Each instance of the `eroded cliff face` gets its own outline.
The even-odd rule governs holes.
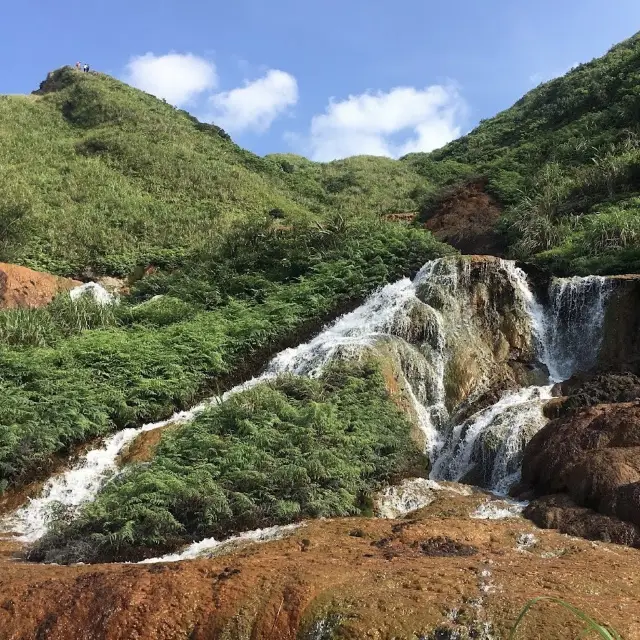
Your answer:
[[[465,254],[487,254],[500,255],[504,253],[504,242],[496,228],[502,212],[501,207],[493,197],[487,193],[485,181],[480,179],[452,189],[429,211],[421,215],[425,228],[429,229],[438,239],[447,242]]]

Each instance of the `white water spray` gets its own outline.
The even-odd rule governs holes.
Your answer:
[[[549,369],[551,379],[556,383],[570,378],[575,372],[588,370],[596,364],[601,344],[606,310],[606,304],[613,289],[612,280],[599,276],[582,277],[577,277],[554,280],[549,290],[550,304],[545,316],[544,327],[545,363]]]
[[[454,426],[445,446],[433,463],[431,478],[455,481],[465,481],[471,471],[481,465],[485,476],[483,483],[497,492],[504,492],[517,478],[520,460],[524,447],[531,436],[546,423],[542,411],[544,400],[551,399],[551,386],[545,387],[527,387],[515,392],[505,393],[497,403],[479,412],[464,422]],[[498,442],[494,456],[485,456],[485,450]]]
[[[471,260],[441,259],[426,263],[413,282],[405,278],[376,292],[359,308],[343,316],[309,342],[281,352],[270,361],[263,374],[236,387],[219,398],[212,398],[167,420],[120,432],[105,440],[101,446],[85,454],[71,470],[49,479],[40,496],[15,513],[8,525],[26,541],[35,541],[47,531],[49,514],[56,502],[73,511],[94,498],[103,484],[118,471],[117,459],[122,450],[140,434],[176,422],[185,422],[214,403],[284,373],[317,377],[329,361],[339,355],[355,355],[383,338],[410,339],[416,326],[412,311],[418,308],[424,313],[423,340],[419,352],[428,365],[429,374],[420,387],[410,386],[409,395],[427,440],[427,451],[434,461],[432,478],[460,479],[465,475],[483,437],[493,430],[501,441],[488,473],[487,484],[498,490],[504,490],[517,476],[522,449],[534,430],[543,426],[542,401],[549,396],[549,387],[530,387],[504,396],[495,404],[460,425],[448,425],[448,415],[445,405],[445,376],[449,332],[457,332],[460,326],[446,326],[441,311],[420,301],[417,290],[424,289],[447,305],[470,280]],[[602,279],[574,279],[557,283],[552,290],[552,308],[546,314],[530,290],[524,273],[511,262],[500,260],[493,264],[509,279],[519,306],[525,310],[540,348],[540,358],[547,366],[554,380],[593,359],[593,350],[601,332],[608,289]],[[581,345],[575,358],[569,358],[572,343]],[[449,437],[443,438],[443,429],[448,429]],[[474,313],[470,306],[464,313]],[[461,317],[458,324],[467,322]]]

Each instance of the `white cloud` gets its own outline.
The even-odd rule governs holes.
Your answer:
[[[189,104],[199,95],[206,91],[211,91],[217,87],[217,77],[215,65],[206,59],[190,54],[173,53],[157,56],[152,53],[132,57],[127,65],[124,78],[126,82],[159,98],[163,98],[175,106],[183,106]]]
[[[210,101],[213,112],[210,117],[214,122],[223,128],[232,132],[239,132],[247,130],[252,130],[260,133],[266,131],[278,116],[297,103],[298,99],[298,88],[296,78],[281,70],[269,70],[263,77],[251,82],[245,82],[245,86],[211,96]]]
[[[367,93],[350,96],[344,101],[331,100],[324,114],[313,116],[307,150],[315,160],[325,161],[362,154],[396,157],[415,151],[431,151],[458,137],[461,132],[459,121],[467,108],[454,85],[433,85],[421,90],[413,87],[396,87],[387,92]]]

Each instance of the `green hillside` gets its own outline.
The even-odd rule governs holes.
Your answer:
[[[502,209],[498,228],[510,256],[538,262],[561,274],[640,271],[640,36],[635,36],[603,57],[539,88],[465,137],[431,154],[411,154],[402,159],[360,157],[320,164],[288,153],[259,157],[238,147],[225,132],[103,74],[82,74],[66,67],[51,74],[37,95],[0,97],[0,258],[61,274],[89,278],[99,274],[128,276],[137,266],[155,265],[156,272],[135,283],[118,306],[103,308],[87,300],[75,305],[65,294],[45,309],[0,312],[0,488],[0,492],[50,473],[55,462],[79,445],[117,430],[164,418],[257,373],[275,351],[307,339],[327,321],[357,304],[375,288],[416,271],[426,260],[453,252],[419,224],[469,182],[481,183]],[[357,513],[371,490],[407,468],[384,460],[386,453],[408,451],[406,425],[391,437],[388,426],[399,419],[377,371],[367,367],[332,373],[317,385],[291,380],[261,388],[163,439],[157,460],[111,487],[77,523],[66,526],[64,516],[38,554],[67,560],[87,556],[86,540],[98,532],[111,533],[100,552],[106,557],[136,555],[135,547],[174,546],[194,535],[219,534],[305,516]],[[296,478],[317,472],[326,484],[322,494],[292,494],[291,475],[269,485],[263,476],[279,465],[277,449],[266,465],[256,449],[236,470],[236,419],[247,401],[255,410],[255,420],[276,423],[304,441],[294,454]],[[415,227],[384,222],[384,214],[418,210],[422,213]],[[227,487],[222,498],[211,486],[219,464]],[[201,508],[207,512],[208,527],[197,531],[190,518]],[[250,507],[268,487],[269,509],[263,513]],[[262,478],[254,490],[241,491],[234,484],[249,477]],[[338,457],[351,428],[358,432],[344,458]],[[319,471],[304,460],[315,457],[332,461]],[[332,416],[314,431],[313,411]],[[140,503],[129,503],[141,485],[149,489]],[[372,408],[366,425],[356,417],[364,406]],[[322,425],[330,426],[330,437],[318,440]],[[378,438],[388,443],[381,449],[367,449]],[[221,444],[221,455],[212,454],[212,442]],[[216,472],[209,478],[200,474],[203,467]],[[242,523],[241,513],[254,514]]]
[[[273,210],[284,225],[352,212],[360,215],[415,208],[414,192],[424,180],[405,166],[383,158],[356,158],[324,167],[294,156],[261,158],[235,145],[226,133],[214,125],[202,124],[186,113],[103,74],[82,74],[68,67],[52,73],[37,95],[0,97],[0,192],[0,227],[3,231],[0,258],[65,275],[81,275],[88,272],[127,275],[139,262],[161,264],[220,239],[232,221],[263,218]]]
[[[509,109],[484,122],[468,135],[429,155],[415,154],[404,159],[415,167],[446,161],[466,165],[468,173],[488,177],[488,189],[505,208],[502,230],[507,235],[510,256],[538,260],[557,271],[579,273],[636,271],[640,269],[640,115],[640,33],[613,48],[602,58],[580,65],[564,76],[537,87]],[[424,214],[428,213],[431,201],[424,202]]]

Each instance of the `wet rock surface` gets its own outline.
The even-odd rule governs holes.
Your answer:
[[[544,411],[553,419],[533,437],[527,446],[523,457],[521,492],[531,491],[539,497],[525,510],[525,514],[540,526],[556,528],[565,533],[640,547],[640,412],[640,379],[630,372],[575,376],[555,387],[554,391],[563,396],[553,400]]]
[[[565,381],[554,385],[552,392],[555,396],[562,398],[562,408],[560,412],[563,415],[581,408],[601,404],[605,404],[631,402],[635,400],[640,400],[640,377],[629,372],[608,372],[593,374],[583,373],[577,374]]]
[[[614,290],[608,302],[604,326],[602,345],[599,353],[598,364],[599,368],[604,370],[631,371],[640,375],[640,275],[634,275],[620,276],[611,278]]]
[[[532,597],[542,595],[561,597],[615,628],[628,640],[640,639],[640,554],[632,549],[571,539],[552,531],[540,531],[524,519],[474,520],[468,516],[488,500],[487,494],[438,492],[434,503],[400,520],[354,518],[310,522],[285,539],[237,549],[216,558],[150,565],[102,565],[62,567],[3,562],[0,577],[0,637],[21,640],[43,637],[49,640],[212,639],[244,639],[285,640],[332,637],[375,638],[447,637],[437,633],[491,630],[491,637],[506,637],[522,606]],[[542,606],[533,610],[524,627],[522,637],[553,638],[577,637],[581,626],[561,607]]]

